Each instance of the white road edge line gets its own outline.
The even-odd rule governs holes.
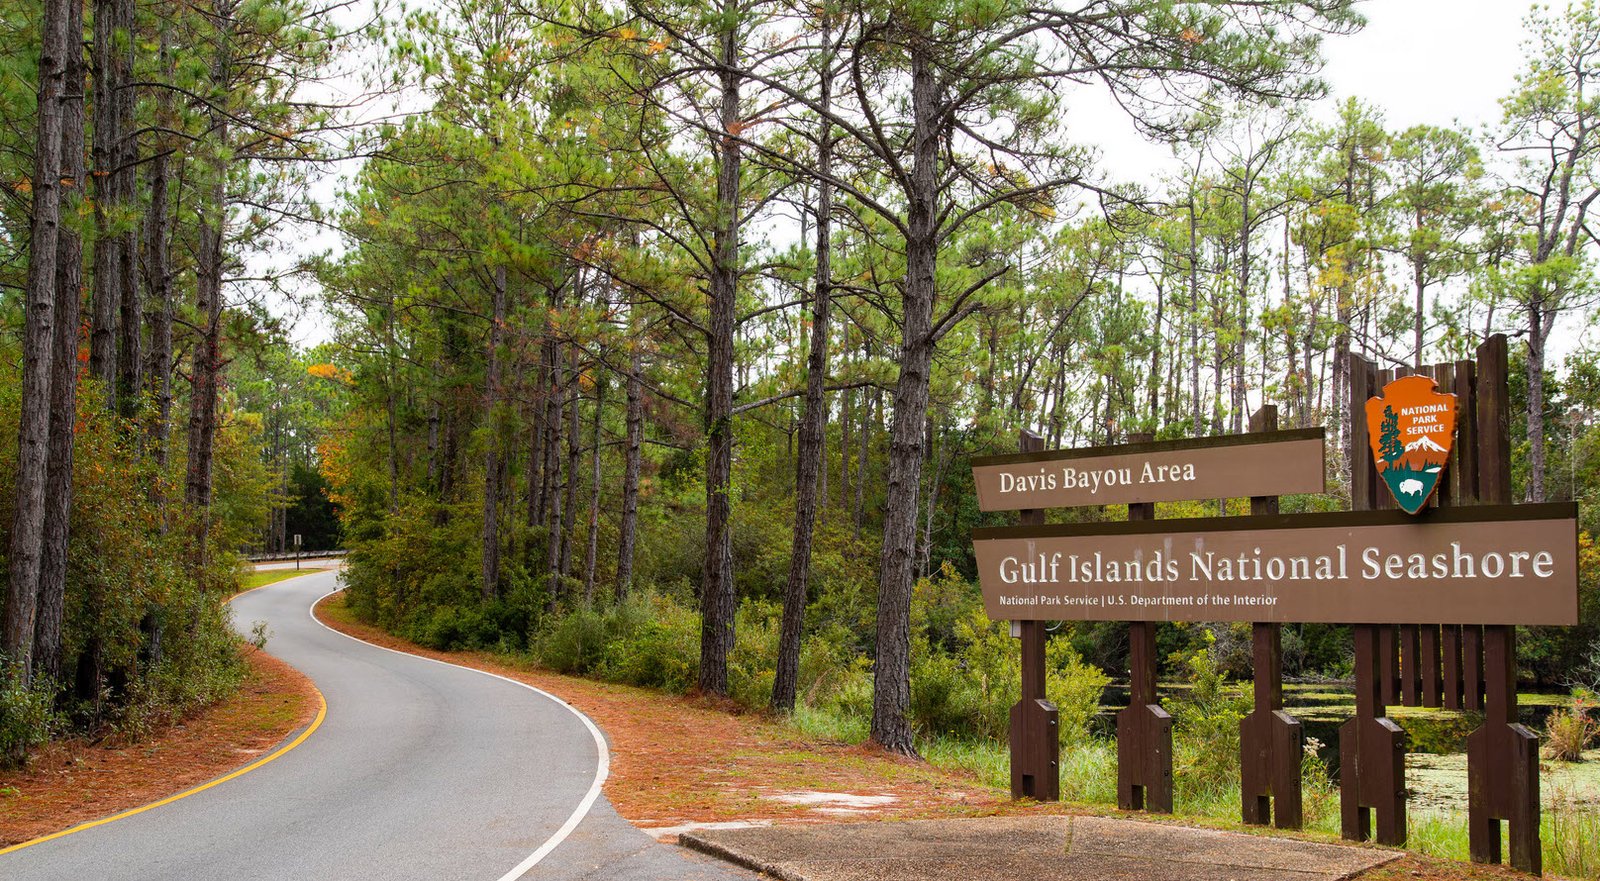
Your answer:
[[[562,827],[521,862],[499,878],[498,881],[515,881],[527,873],[569,837],[593,807],[609,774],[609,750],[603,735],[593,721],[580,711],[558,697],[532,685],[472,667],[455,664],[378,645],[335,629],[320,621],[314,614],[315,605],[344,588],[337,588],[316,599],[308,610],[308,616],[321,627],[341,636],[374,648],[411,658],[477,673],[507,682],[532,691],[552,701],[575,715],[587,728],[594,740],[598,755],[596,773],[589,789]]]

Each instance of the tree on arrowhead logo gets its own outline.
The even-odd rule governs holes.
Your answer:
[[[1411,514],[1419,513],[1433,494],[1447,465],[1455,437],[1456,415],[1456,396],[1436,391],[1436,381],[1425,376],[1411,375],[1386,384],[1379,397],[1369,398],[1365,405],[1369,442],[1378,473],[1402,509]]]

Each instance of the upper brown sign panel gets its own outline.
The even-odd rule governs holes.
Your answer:
[[[1435,510],[1416,518],[1397,511],[1202,518],[974,530],[974,548],[986,609],[991,619],[1571,625],[1578,622],[1576,505],[1567,503],[1508,506],[1468,506]]]
[[[981,511],[995,511],[1309,493],[1325,491],[1324,429],[1308,429],[974,458],[973,469]]]

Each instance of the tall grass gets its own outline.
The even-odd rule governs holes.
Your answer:
[[[1600,808],[1582,803],[1577,794],[1566,788],[1557,786],[1542,812],[1541,835],[1545,870],[1581,879],[1600,879]]]
[[[1570,792],[1558,789],[1546,803],[1541,814],[1541,837],[1543,868],[1546,873],[1579,879],[1600,879],[1600,811],[1582,803]],[[1410,818],[1406,849],[1429,856],[1462,861],[1470,859],[1470,841],[1466,812],[1420,812]],[[1509,855],[1509,828],[1501,823],[1501,854]]]

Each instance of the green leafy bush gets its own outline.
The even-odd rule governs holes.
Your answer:
[[[636,596],[613,611],[615,631],[606,645],[604,661],[596,673],[608,681],[661,689],[673,693],[685,693],[695,684],[698,664],[699,615],[668,598],[652,595]]]
[[[1217,653],[1213,651],[1215,636],[1208,636],[1206,647],[1193,652],[1180,661],[1187,670],[1188,689],[1174,700],[1174,775],[1180,791],[1203,795],[1235,785],[1239,767],[1240,723],[1250,710],[1251,700],[1241,687],[1229,683]]]
[[[48,740],[55,720],[51,711],[51,696],[49,688],[25,686],[12,665],[6,663],[0,671],[0,767],[18,764],[25,760],[28,751]]]

